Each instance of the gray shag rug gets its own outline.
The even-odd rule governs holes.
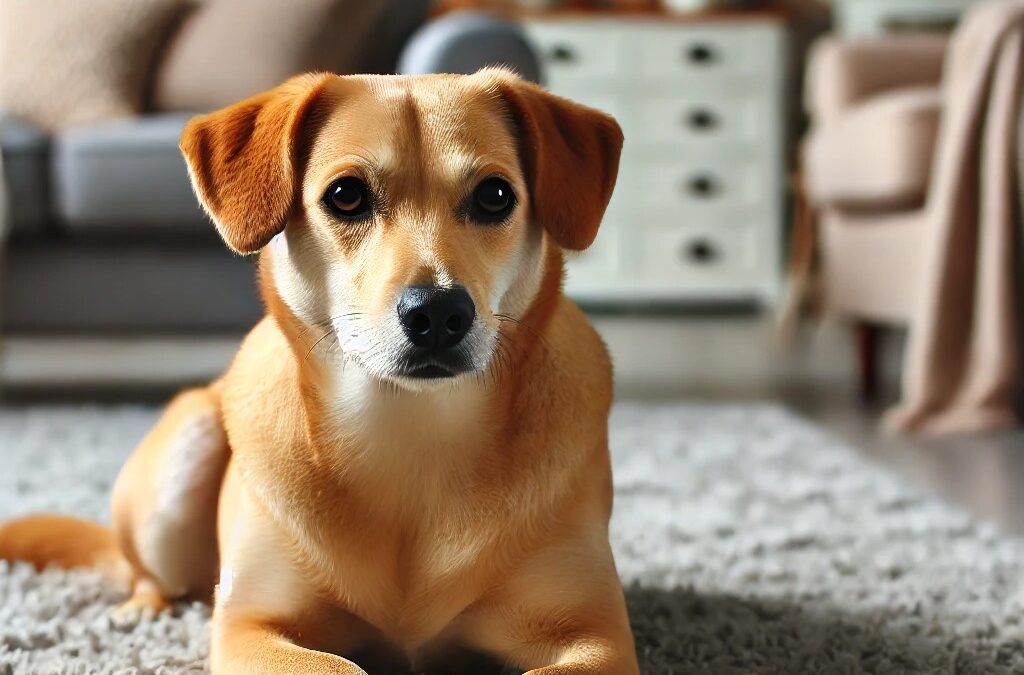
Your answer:
[[[933,673],[992,674],[1024,672],[1024,546],[989,525],[919,493],[793,415],[773,406],[622,405],[616,407],[610,427],[618,493],[611,537],[624,578],[643,671],[646,675],[691,674]],[[25,566],[0,562],[0,673],[79,673],[204,672],[208,643],[208,607],[185,603],[154,619],[115,626],[107,610],[124,598],[125,589],[108,588],[94,573],[50,570],[39,575]],[[0,519],[38,510],[55,510],[106,520],[108,492],[120,464],[157,414],[147,408],[31,407],[0,411]]]

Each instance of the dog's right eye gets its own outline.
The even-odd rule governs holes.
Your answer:
[[[322,199],[324,204],[334,215],[348,219],[359,219],[368,215],[371,208],[371,200],[368,186],[359,178],[348,176],[339,179],[330,184]]]
[[[491,176],[480,183],[474,191],[470,208],[470,216],[479,223],[497,223],[507,218],[516,205],[516,199],[511,186],[506,180],[497,176]]]

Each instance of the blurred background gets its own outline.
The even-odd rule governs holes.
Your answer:
[[[19,406],[39,400],[162,401],[180,386],[207,380],[223,370],[243,335],[262,315],[250,261],[229,254],[196,204],[176,142],[191,114],[221,107],[309,69],[356,73],[468,72],[499,62],[569,98],[603,109],[618,118],[627,135],[619,183],[596,244],[569,262],[567,292],[588,311],[614,354],[619,399],[769,400],[799,411],[851,440],[858,449],[1021,531],[1024,440],[1018,431],[1016,237],[989,221],[1019,223],[1018,164],[991,149],[1017,152],[1017,125],[998,124],[1007,109],[1019,120],[1020,72],[985,58],[1016,19],[991,8],[1018,2],[959,0],[493,0],[101,0],[44,3],[0,1],[0,100],[5,214],[0,279],[0,378],[6,403]],[[951,49],[959,34],[973,30],[972,51]]]

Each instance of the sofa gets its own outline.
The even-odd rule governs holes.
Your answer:
[[[179,134],[189,116],[242,98],[299,71],[316,69],[340,72],[394,72],[400,59],[407,72],[470,72],[483,65],[502,62],[536,78],[536,64],[516,26],[481,14],[451,15],[427,22],[429,0],[383,0],[358,4],[358,9],[374,8],[354,27],[350,13],[334,11],[347,0],[302,0],[293,4],[264,0],[243,5],[248,12],[289,12],[272,21],[233,21],[242,0],[204,0],[175,26],[177,32],[152,69],[149,89],[160,89],[142,112],[49,132],[11,114],[0,118],[5,208],[3,260],[0,264],[0,330],[7,335],[158,336],[180,334],[235,334],[248,328],[262,315],[251,259],[234,256],[220,242],[192,192],[178,146]],[[282,35],[283,30],[313,30],[329,37],[317,54],[303,52],[311,41],[300,35]],[[293,15],[306,4],[323,8],[323,13],[303,26]]]

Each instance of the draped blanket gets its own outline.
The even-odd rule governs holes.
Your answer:
[[[889,429],[936,434],[980,431],[1017,426],[1021,385],[1021,334],[1022,295],[1019,288],[1021,210],[1018,139],[1024,71],[1024,0],[998,0],[981,4],[967,15],[950,44],[943,77],[943,116],[925,214],[927,238],[921,253],[924,262],[918,295],[920,299],[911,322],[903,375],[903,400],[887,417]]]

